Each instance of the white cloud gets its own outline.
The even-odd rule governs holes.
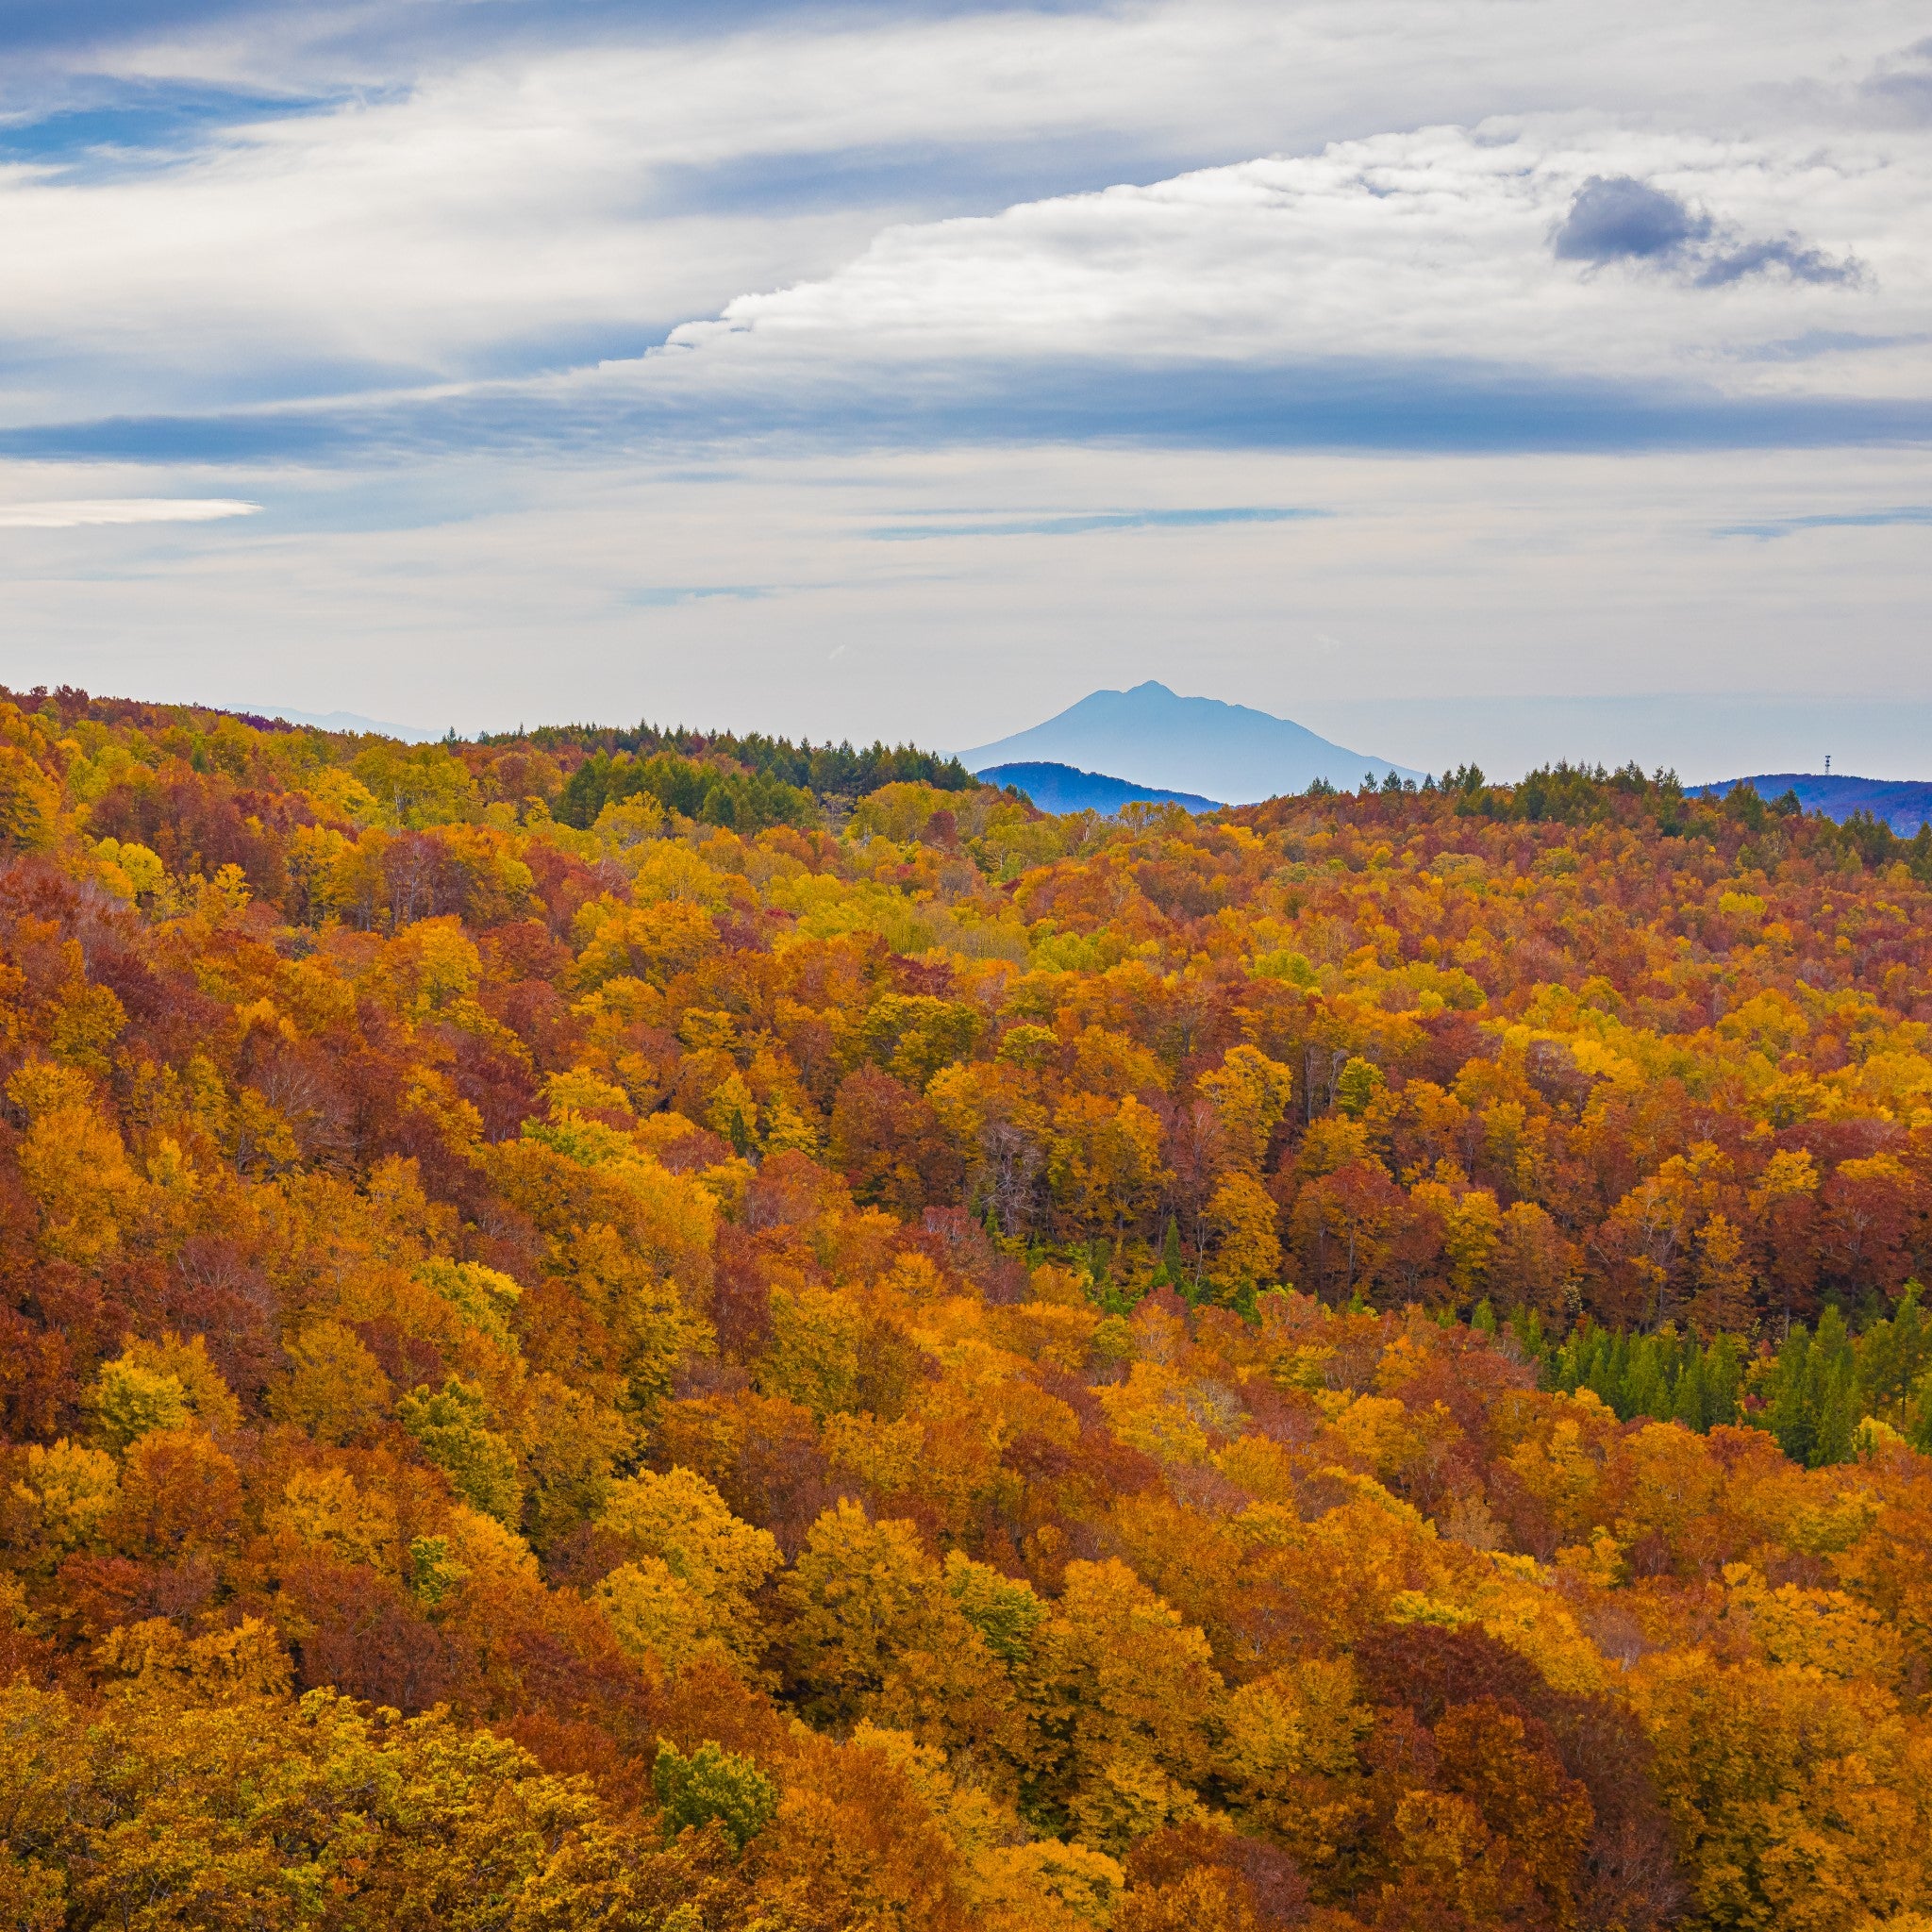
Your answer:
[[[62,529],[99,525],[141,525],[184,523],[203,523],[255,514],[262,508],[258,503],[225,498],[120,498],[0,503],[0,528],[35,529]]]
[[[1718,143],[1858,125],[1858,81],[1924,29],[1903,0],[1767,0],[1741,22],[1736,11],[1639,0],[1611,11],[1572,0],[1145,0],[1099,11],[985,13],[829,25],[788,20],[730,35],[520,48],[414,72],[402,91],[224,132],[186,158],[94,178],[25,164],[0,168],[0,249],[10,267],[1,339],[14,345],[12,420],[159,408],[392,380],[465,379],[595,355],[583,346],[718,312],[742,292],[825,279],[886,225],[979,198],[974,180],[1023,164],[1080,178],[1116,165],[1144,179],[1199,162],[1319,152],[1324,143],[1504,114],[1597,112],[1629,127],[1694,128]],[[799,157],[893,159],[824,203],[788,204],[786,177]],[[693,172],[752,170],[690,199]],[[1201,212],[1170,182],[1174,221]],[[160,44],[142,56],[147,72],[168,71]]]
[[[1576,375],[1702,379],[1730,390],[1925,393],[1923,325],[1931,291],[1917,212],[1932,201],[1932,139],[1733,141],[1607,125],[1594,117],[1538,118],[1474,128],[1436,127],[1335,144],[1313,156],[1267,158],[1159,182],[1023,205],[997,215],[894,228],[831,277],[733,301],[717,323],[687,325],[671,338],[675,347],[723,353],[754,371],[764,358],[794,381],[799,358],[1208,359],[1259,364],[1357,356],[1407,366],[1444,358]],[[1674,194],[1745,242],[1795,236],[1862,272],[1847,281],[1796,282],[1775,267],[1715,290],[1667,260],[1591,265],[1556,258],[1550,237],[1587,181],[1632,175]],[[1820,354],[1758,356],[1801,337],[1820,342]],[[1902,338],[1890,353],[1859,345],[1887,335]]]

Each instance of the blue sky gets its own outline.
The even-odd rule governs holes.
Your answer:
[[[1574,750],[1591,715],[1607,756],[1793,758],[1829,699],[1836,768],[1907,769],[1918,754],[1886,721],[1932,715],[1926,653],[1932,394],[1932,49],[1922,10],[1890,0],[1600,8],[1562,0],[1153,0],[1108,6],[546,3],[80,4],[0,7],[0,679],[482,727],[546,717],[657,718],[959,744],[995,740],[1097,688],[1146,679],[1353,729],[1387,758],[1441,764],[1440,741],[1503,771]]]

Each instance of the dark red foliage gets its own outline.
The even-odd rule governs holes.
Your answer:
[[[461,1683],[457,1656],[442,1633],[426,1621],[394,1584],[369,1568],[345,1564],[320,1553],[307,1552],[283,1571],[275,1613],[291,1639],[298,1684],[304,1689],[331,1686],[348,1695],[413,1714],[454,1696]]]

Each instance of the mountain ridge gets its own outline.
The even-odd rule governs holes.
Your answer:
[[[1922,824],[1932,822],[1932,781],[1874,779],[1847,774],[1802,774],[1785,773],[1715,781],[1696,789],[1706,796],[1722,797],[1740,785],[1750,784],[1767,801],[1791,791],[1807,811],[1820,811],[1840,824],[1858,810],[1869,811],[1902,838],[1914,835]]]
[[[1151,678],[1125,691],[1100,689],[1036,726],[958,754],[969,768],[979,772],[1015,762],[1051,762],[1098,774],[1131,774],[1128,784],[1217,797],[1238,805],[1305,791],[1316,779],[1352,790],[1369,774],[1378,785],[1392,771],[1397,777],[1420,780],[1424,774],[1335,743],[1287,718],[1217,699],[1183,696]]]
[[[974,773],[983,782],[1019,789],[1042,811],[1060,813],[1091,809],[1110,818],[1128,803],[1176,804],[1193,813],[1221,810],[1223,802],[1195,793],[1145,787],[1107,774],[1051,761],[1032,761],[988,767]]]

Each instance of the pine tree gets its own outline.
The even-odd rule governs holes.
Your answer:
[[[1734,1424],[1738,1417],[1741,1377],[1740,1346],[1729,1335],[1716,1335],[1703,1354],[1701,1368],[1706,1429]]]
[[[1932,1342],[1921,1303],[1921,1285],[1915,1279],[1907,1283],[1891,1317],[1874,1322],[1857,1341],[1859,1395],[1863,1410],[1884,1417],[1899,1416],[1909,1393],[1927,1367],[1928,1342]]]
[[[1668,1333],[1634,1339],[1630,1346],[1624,1384],[1624,1406],[1622,1412],[1626,1420],[1641,1415],[1667,1421],[1673,1412],[1670,1395],[1670,1367],[1674,1349],[1674,1337]]]
[[[1702,1431],[1707,1427],[1707,1406],[1702,1352],[1693,1343],[1687,1349],[1685,1359],[1676,1378],[1672,1404],[1672,1417],[1694,1431]]]
[[[1818,1467],[1852,1460],[1854,1436],[1860,1415],[1855,1361],[1848,1351],[1834,1360],[1824,1375],[1819,1401],[1817,1428],[1809,1457],[1809,1466]]]
[[[1774,1361],[1765,1422],[1785,1454],[1793,1460],[1808,1466],[1816,1430],[1816,1399],[1810,1389],[1811,1334],[1802,1323],[1794,1324]]]
[[[1923,1453],[1932,1454],[1932,1372],[1920,1378],[1905,1407],[1904,1432],[1910,1445]]]

